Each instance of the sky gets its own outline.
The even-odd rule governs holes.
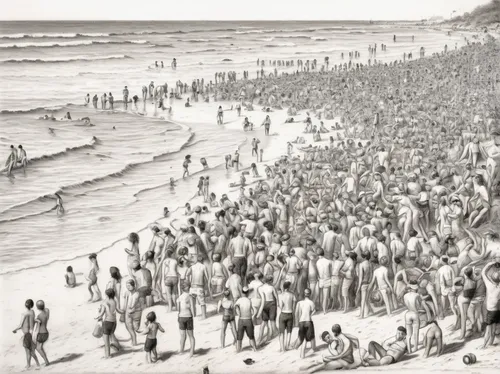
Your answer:
[[[449,18],[453,11],[460,14],[473,9],[478,5],[486,3],[490,0],[299,0],[147,0],[143,1],[131,0],[12,0],[2,2],[0,20],[418,20],[435,16]]]

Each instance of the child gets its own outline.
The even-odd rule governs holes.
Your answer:
[[[158,330],[164,333],[165,331],[160,324],[156,322],[156,316],[155,312],[149,312],[146,317],[146,327],[145,331],[139,333],[147,335],[146,340],[144,346],[144,350],[146,353],[146,363],[153,363],[158,360],[157,349],[156,350],[157,344],[157,338],[156,338]],[[154,361],[151,356],[151,351],[154,356]]]
[[[91,302],[96,302],[101,300],[102,298],[97,282],[97,274],[99,271],[99,266],[97,260],[97,255],[94,253],[88,256],[91,263],[91,267],[88,274],[86,278],[89,282],[88,287],[91,297],[88,301]],[[94,301],[94,294],[93,289],[98,297]]]
[[[67,272],[65,275],[66,284],[65,287],[72,288],[74,288],[76,285],[76,279],[72,266],[68,266],[66,270]]]

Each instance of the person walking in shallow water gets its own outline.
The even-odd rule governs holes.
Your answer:
[[[94,253],[88,256],[91,264],[89,272],[86,278],[88,281],[88,288],[90,296],[89,302],[96,302],[101,300],[102,298],[97,281],[97,274],[99,271],[99,266],[97,260],[97,255]],[[94,300],[94,291],[97,297]]]

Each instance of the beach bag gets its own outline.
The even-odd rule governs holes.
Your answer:
[[[96,324],[92,334],[96,338],[101,338],[103,335],[103,331],[102,324],[99,320]]]

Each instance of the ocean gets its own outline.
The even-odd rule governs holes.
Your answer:
[[[31,161],[26,174],[17,170],[11,179],[0,173],[0,273],[10,272],[97,252],[161,216],[164,205],[172,210],[189,200],[188,191],[174,191],[167,186],[170,178],[179,179],[182,175],[182,160],[188,152],[196,162],[204,156],[213,169],[224,163],[223,156],[247,140],[243,132],[218,128],[215,123],[198,123],[195,108],[191,119],[178,123],[122,111],[119,103],[113,112],[83,107],[84,96],[113,92],[116,101],[121,100],[123,87],[127,84],[131,96],[140,94],[141,87],[154,81],[156,85],[167,83],[172,88],[178,79],[189,84],[195,79],[213,80],[215,72],[235,70],[239,80],[247,69],[251,78],[256,78],[257,58],[268,60],[317,59],[320,66],[327,56],[331,65],[340,62],[340,54],[356,50],[362,54],[359,62],[367,63],[369,45],[377,44],[377,59],[389,61],[402,59],[403,52],[412,52],[415,59],[421,46],[425,46],[426,54],[441,51],[446,43],[450,49],[464,44],[463,36],[456,34],[449,36],[442,31],[402,27],[394,24],[362,22],[112,22],[0,22],[0,156],[7,160],[10,145],[23,144]],[[69,110],[73,119],[90,116],[95,127],[78,126],[73,122],[38,120],[46,113],[60,119]],[[55,215],[53,194],[57,191],[63,198],[67,212],[62,218]],[[165,69],[155,69],[155,61],[164,62]],[[169,67],[174,57],[178,63],[176,71]],[[379,50],[382,43],[387,45],[386,53]],[[275,69],[267,64],[264,70],[268,73]],[[398,37],[397,44],[391,40],[394,34]]]

